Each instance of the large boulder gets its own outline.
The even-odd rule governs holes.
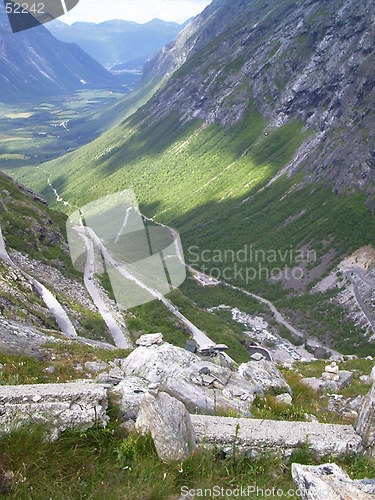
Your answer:
[[[195,354],[166,343],[161,345],[141,346],[134,350],[122,363],[122,369],[126,376],[137,376],[148,384],[157,384],[160,389],[183,402],[191,413],[216,414],[231,413],[242,416],[251,416],[251,405],[257,393],[263,395],[262,387],[251,380],[246,380],[236,371],[215,364],[209,361],[203,360]]]
[[[316,466],[307,466],[294,463],[292,466],[292,475],[295,482],[300,493],[300,498],[304,500],[369,500],[375,498],[366,491],[371,491],[374,489],[373,485],[366,485],[365,481],[352,481],[348,475],[339,467],[333,463]]]
[[[373,385],[365,399],[359,413],[355,423],[354,427],[357,433],[361,436],[363,445],[365,451],[374,456],[375,456],[375,385]],[[371,377],[374,382],[375,379],[375,370],[373,369],[371,373]]]
[[[274,363],[262,357],[259,359],[253,359],[247,363],[239,366],[239,371],[245,379],[261,387],[265,392],[276,393],[274,394],[287,392],[292,395],[292,391],[285,379],[279,371]]]
[[[123,421],[126,421],[130,419],[135,421],[138,415],[140,402],[141,398],[147,393],[148,389],[147,383],[141,378],[133,376],[129,376],[124,379],[115,387],[110,392],[111,400],[119,407],[121,416]]]
[[[160,392],[155,395],[151,393],[144,394],[140,401],[140,409],[136,423],[136,429],[143,434],[150,433],[154,442],[159,458],[165,462],[178,461],[183,461],[187,459],[196,447],[196,442],[190,416],[183,403],[163,392]]]

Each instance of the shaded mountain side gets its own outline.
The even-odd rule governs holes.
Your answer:
[[[117,80],[98,63],[76,45],[63,43],[54,38],[43,25],[29,30],[15,34],[11,32],[8,19],[3,6],[0,10],[0,100],[7,103],[14,102],[20,102],[39,97],[60,94],[89,87],[98,88],[113,86],[117,85]]]

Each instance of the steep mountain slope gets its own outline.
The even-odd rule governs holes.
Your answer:
[[[373,126],[373,28],[374,5],[369,0],[303,1],[242,1],[216,0],[185,29],[172,47],[166,47],[147,68],[146,78],[167,74],[163,85],[145,105],[115,129],[75,153],[48,164],[53,186],[66,199],[80,204],[123,188],[134,188],[145,213],[178,228],[182,235],[187,261],[220,275],[229,267],[232,272],[235,263],[226,261],[225,250],[236,253],[246,246],[264,252],[275,251],[275,258],[259,262],[249,255],[241,263],[243,273],[233,273],[227,280],[271,299],[306,334],[319,336],[343,349],[366,348],[370,331],[355,325],[337,302],[335,289],[313,295],[306,292],[348,254],[360,247],[375,243],[375,222],[372,208],[374,187],[372,155],[374,149]],[[276,270],[298,266],[295,251],[315,250],[315,262],[305,262],[303,277],[297,284],[271,279]],[[39,172],[24,169],[19,175],[52,201],[52,194]],[[184,291],[195,300],[199,293],[187,283]],[[246,267],[256,270],[254,277],[246,275]],[[216,250],[222,252],[215,261],[211,257]]]
[[[0,9],[0,101],[5,102],[24,101],[31,98],[59,94],[89,87],[100,88],[115,84],[114,77],[76,45],[63,43],[54,38],[43,25],[23,32],[12,34],[8,19],[3,5]]]
[[[375,147],[373,103],[375,98],[375,53],[374,32],[375,4],[368,0],[357,2],[349,0],[306,0],[302,1],[280,0],[267,2],[219,1],[214,3],[186,29],[173,46],[162,52],[148,67],[148,74],[177,70],[164,92],[159,93],[148,110],[149,114],[157,119],[176,108],[186,118],[199,117],[207,123],[218,122],[227,127],[244,118],[250,99],[263,116],[270,120],[272,126],[279,126],[294,118],[299,118],[314,131],[314,139],[304,156],[294,166],[303,165],[313,178],[332,182],[341,190],[347,185],[365,188],[374,183]]]
[[[166,44],[174,40],[184,26],[156,19],[145,24],[139,24],[134,22],[118,20],[108,21],[99,24],[79,22],[69,26],[57,20],[48,25],[49,31],[57,38],[62,41],[77,44],[92,57],[103,65],[109,68],[118,64],[134,61],[135,66],[140,67]]]

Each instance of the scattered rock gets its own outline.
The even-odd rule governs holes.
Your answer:
[[[122,370],[119,368],[115,366],[115,367],[111,369],[108,373],[104,372],[98,374],[96,378],[96,382],[100,383],[104,383],[112,385],[116,385],[118,384],[123,380],[125,376]]]
[[[151,334],[143,335],[136,341],[136,345],[140,346],[149,347],[153,345],[159,345],[163,343],[163,337],[162,333],[157,333],[155,334]]]
[[[366,375],[363,375],[359,377],[359,380],[365,384],[370,386],[373,383],[372,378]]]
[[[141,398],[140,405],[140,409],[135,428],[144,434],[150,432],[160,459],[167,462],[176,461],[183,461],[187,459],[196,447],[196,442],[190,416],[185,407],[181,402],[165,393],[161,392],[156,396],[147,393]]]
[[[318,418],[314,415],[313,414],[309,414],[305,413],[304,416],[306,421],[309,422],[319,422]]]
[[[246,380],[251,381],[255,384],[260,386],[265,392],[278,393],[281,391],[285,391],[292,395],[292,391],[285,379],[281,374],[274,363],[264,359],[256,361],[253,360],[245,364],[240,365],[239,371]]]
[[[44,370],[45,372],[50,374],[54,374],[56,370],[54,366],[50,365],[52,366],[49,366]]]
[[[337,384],[339,389],[342,389],[349,386],[353,381],[353,372],[341,370],[338,375],[339,375],[339,380]]]
[[[292,475],[303,500],[341,500],[345,499],[356,500],[368,500],[373,499],[362,487],[361,482],[351,480],[349,476],[339,467],[333,463],[316,466],[307,466],[294,463],[292,466]]]

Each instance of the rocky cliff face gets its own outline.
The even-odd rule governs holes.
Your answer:
[[[226,127],[245,119],[249,107],[254,107],[270,120],[274,128],[294,118],[302,119],[314,133],[293,165],[294,168],[303,167],[307,178],[335,185],[337,190],[343,190],[348,186],[373,191],[375,160],[374,113],[373,108],[375,75],[374,34],[375,6],[371,0],[300,0],[274,0],[268,1],[216,0],[185,29],[174,44],[164,49],[145,69],[145,76],[165,73],[171,77],[150,103],[149,114],[155,118],[177,108],[186,121],[196,116],[208,123],[219,122]]]

